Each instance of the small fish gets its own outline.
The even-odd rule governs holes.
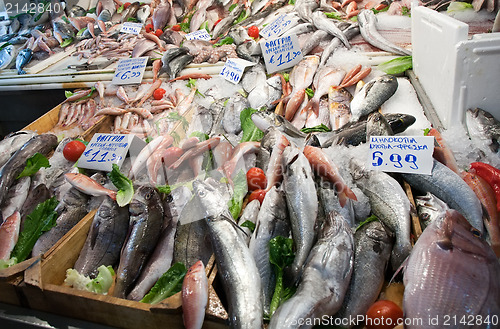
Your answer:
[[[14,133],[10,134],[0,141],[0,167],[4,165],[16,151],[20,149],[23,145],[33,137],[36,133],[29,131],[19,131]]]
[[[177,57],[170,61],[168,66],[170,71],[169,79],[171,79],[176,78],[179,72],[190,63],[194,60],[194,56],[187,54],[186,55],[182,55]]]
[[[143,24],[145,24],[146,20],[149,18],[151,11],[151,7],[148,5],[143,5],[137,10],[136,15],[138,20]]]
[[[22,207],[28,195],[31,182],[31,177],[27,176],[18,179],[14,185],[9,189],[8,194],[4,202],[3,202],[1,211],[2,219],[6,219],[16,211],[22,212]]]
[[[442,218],[445,212],[450,209],[447,204],[442,201],[436,197],[431,193],[427,192],[424,196],[415,196],[415,202],[417,207],[417,211],[420,221],[422,225],[422,229],[424,229],[432,223],[432,222]]]
[[[21,50],[17,56],[16,61],[16,68],[18,72],[19,75],[26,74],[26,73],[23,69],[30,61],[32,57],[33,52],[30,48],[26,48],[26,49]]]
[[[326,17],[326,15],[321,11],[314,11],[311,16],[311,23],[317,28],[323,30],[340,39],[347,49],[350,49],[351,47],[348,39],[342,31],[334,22],[334,21]]]
[[[202,261],[198,261],[193,266],[189,268],[183,280],[181,297],[182,295],[183,324],[186,329],[199,329],[202,327],[205,315],[205,311],[208,304],[208,280],[205,271],[205,267]]]
[[[339,88],[332,85],[329,88],[329,93],[328,91],[329,99],[330,123],[333,130],[337,130],[341,128],[350,122],[351,115],[350,104],[352,96],[347,89],[343,88]]]
[[[105,188],[97,182],[91,178],[83,174],[73,173],[68,173],[64,175],[67,181],[74,187],[85,194],[95,196],[108,195],[111,199],[116,200],[116,192],[109,189]]]
[[[121,86],[117,89],[116,96],[125,103],[128,104],[130,103],[130,101],[124,88],[122,87],[124,86]]]
[[[14,248],[18,240],[20,228],[21,219],[20,215],[18,211],[13,213],[13,214],[6,218],[0,226],[0,260],[8,260],[12,251]]]
[[[168,1],[164,1],[154,8],[152,19],[154,30],[160,29],[163,30],[167,24],[172,11],[171,9],[171,5]]]
[[[466,113],[466,122],[469,135],[474,144],[480,149],[485,149],[487,146],[492,153],[500,154],[500,122],[488,112],[478,108],[473,109],[468,109]]]
[[[250,105],[246,97],[237,92],[231,97],[225,108],[222,124],[224,129],[227,133],[234,134],[239,134],[241,131],[241,124],[240,115],[242,111],[250,106]]]

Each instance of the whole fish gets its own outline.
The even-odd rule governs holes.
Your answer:
[[[21,218],[21,230],[22,232],[24,222],[27,216],[27,215],[31,214],[34,209],[35,209],[37,205],[45,201],[51,197],[50,192],[44,184],[40,184],[35,187],[30,189],[27,197],[21,208],[20,212]]]
[[[132,4],[127,7],[126,12],[122,12],[122,18],[121,23],[129,21],[129,18],[131,18],[135,19],[136,17],[137,12],[141,6],[139,2],[133,2]]]
[[[424,229],[428,226],[434,221],[442,217],[446,211],[450,209],[447,204],[442,201],[436,197],[431,193],[427,192],[424,196],[416,196],[415,201],[419,218],[422,225],[422,229]]]
[[[36,132],[27,131],[20,131],[7,135],[0,143],[0,167],[4,165],[16,151],[22,147],[26,142],[36,135]]]
[[[391,75],[384,75],[377,78],[373,79],[362,87],[362,88],[353,98],[350,104],[351,113],[352,114],[350,122],[356,122],[361,117],[375,111],[396,92],[398,85],[397,78]]]
[[[237,4],[235,8],[225,17],[220,21],[217,24],[214,28],[212,32],[212,34],[215,38],[220,36],[226,34],[233,25],[233,23],[240,15],[243,11],[244,7],[242,4]]]
[[[97,268],[102,265],[109,266],[115,266],[119,260],[120,252],[128,232],[129,219],[127,207],[119,207],[115,201],[108,197],[106,197],[98,209],[94,217],[92,225],[79,256],[75,263],[74,268],[81,274],[95,278],[98,273]]]
[[[341,128],[350,122],[351,115],[350,104],[352,96],[348,90],[344,88],[339,88],[333,85],[329,87],[328,95],[330,116],[330,123],[334,131]]]
[[[238,134],[242,130],[241,124],[240,115],[242,111],[250,106],[248,99],[241,94],[237,92],[231,97],[226,105],[223,117],[222,122],[223,127],[226,132],[232,134]]]
[[[383,37],[378,31],[376,27],[377,22],[377,18],[372,10],[361,10],[358,16],[358,21],[360,29],[361,34],[363,37],[363,39],[375,47],[385,51],[403,56],[411,56],[411,52],[396,45],[392,43]]]
[[[389,122],[387,120],[380,112],[376,111],[369,114],[367,119],[366,134],[366,138],[367,142],[369,141],[371,136],[391,136],[395,134],[393,132]]]
[[[390,229],[395,233],[395,243],[392,251],[391,260],[392,269],[396,271],[409,254],[412,248],[410,241],[410,210],[411,204],[404,190],[396,180],[384,172],[380,171],[368,171],[357,159],[352,159],[350,164],[351,174],[356,184],[368,197],[370,202],[372,213],[376,216]]]
[[[271,318],[269,328],[297,328],[297,322],[303,319],[317,320],[334,314],[340,309],[351,278],[354,259],[354,244],[352,230],[343,218],[333,211],[328,215],[317,242],[312,249],[305,265],[301,280],[298,286],[296,293],[279,307]],[[312,323],[305,322],[300,328],[313,328]]]
[[[32,255],[35,256],[41,255],[46,252],[72,228],[87,214],[86,205],[88,201],[88,197],[86,194],[82,193],[75,188],[70,188],[64,195],[55,210],[58,215],[56,222],[56,226],[41,235],[34,246],[32,251]]]
[[[314,11],[311,16],[311,23],[318,29],[324,30],[340,40],[344,44],[346,48],[350,49],[351,47],[348,39],[342,31],[334,22],[334,21],[326,17],[326,15],[321,11]]]
[[[208,304],[208,280],[205,271],[205,267],[203,262],[199,261],[189,268],[183,280],[181,297],[182,295],[183,324],[186,329],[196,329],[202,327],[205,315],[205,311]]]
[[[149,18],[151,11],[151,7],[148,5],[143,5],[137,10],[136,15],[138,20],[143,24],[145,24],[146,20]]]
[[[471,224],[474,227],[482,233],[483,231],[482,208],[481,204],[474,192],[460,176],[447,167],[434,159],[431,175],[415,174],[402,174],[403,178],[414,188],[423,192],[430,192],[443,201],[451,208],[460,212]]]
[[[188,48],[182,47],[176,47],[174,48],[168,49],[163,55],[161,60],[162,62],[162,66],[159,72],[159,74],[161,74],[165,72],[170,76],[171,76],[170,68],[169,67],[169,63],[175,58],[179,56],[184,55],[188,53]]]
[[[80,191],[84,193],[90,195],[95,196],[108,195],[111,199],[116,200],[116,196],[117,192],[106,188],[91,178],[83,174],[75,173],[68,173],[64,175],[67,181],[74,187]]]
[[[319,6],[319,5],[318,1],[314,0],[299,0],[295,2],[295,9],[300,18],[305,21],[311,23],[312,23],[313,17],[312,18],[313,13]]]
[[[295,282],[301,273],[304,264],[314,243],[314,227],[318,210],[318,201],[314,181],[314,177],[309,163],[307,159],[301,151],[295,147],[289,146],[284,150],[283,157],[283,190],[285,191],[287,207],[289,212],[293,238],[296,251],[295,257],[291,267],[291,274]]]
[[[328,182],[323,182],[322,179],[318,179],[317,182],[318,198],[325,214],[335,211],[339,213],[347,222],[351,227],[355,227],[355,216],[352,199],[346,199],[347,203],[342,207],[340,203],[334,187]]]
[[[236,230],[227,206],[227,202],[220,202],[223,198],[220,191],[205,182],[195,180],[193,184],[194,192],[201,201],[203,217],[207,223],[219,272],[228,301],[229,324],[230,328],[251,328],[260,329],[263,325],[263,312],[261,290],[261,284],[258,270],[254,260],[245,242]]]
[[[193,61],[194,57],[194,56],[188,54],[182,55],[176,57],[169,62],[168,66],[169,72],[170,70],[169,79],[173,79],[177,77],[178,73],[182,70],[189,64]]]
[[[392,234],[378,221],[367,222],[355,232],[354,237],[355,246],[353,271],[350,283],[341,308],[335,316],[341,319],[350,318],[358,318],[358,316],[364,316],[369,307],[377,300],[383,285],[385,277],[385,273],[391,253],[392,245]],[[362,292],[362,297],[359,293]]]
[[[30,187],[31,182],[31,178],[28,176],[24,176],[26,177],[19,178],[15,184],[9,189],[8,194],[2,206],[1,213],[3,221],[5,219],[17,211],[22,212],[22,207],[28,195]]]
[[[7,191],[12,185],[17,177],[22,171],[26,163],[26,160],[38,152],[39,153],[46,156],[57,146],[57,137],[52,134],[42,134],[40,135],[36,135],[27,142],[17,151],[11,157],[0,170],[0,205],[4,201]]]
[[[337,48],[343,44],[341,40],[339,38],[335,37],[331,40],[331,41],[324,49],[321,55],[321,58],[320,67],[324,66],[330,58],[331,55],[335,50]],[[345,36],[348,40],[352,39],[360,33],[360,30],[358,24],[351,24],[350,26],[343,30],[342,31]]]
[[[163,222],[163,209],[160,197],[155,188],[148,186],[142,186],[137,189],[129,206],[130,221],[128,235],[121,251],[119,265],[116,274],[116,285],[113,293],[115,297],[125,298],[132,286],[139,276],[142,269],[149,256],[153,252],[159,238]]]
[[[16,51],[15,47],[13,45],[9,45],[0,51],[0,70],[8,68],[9,66],[15,62],[17,52]]]
[[[132,54],[131,53],[132,58],[136,58],[141,57],[141,56],[149,51],[156,49],[157,46],[155,42],[147,39],[142,39],[138,42],[137,42],[133,49]]]
[[[498,279],[500,275],[500,265],[496,256],[488,244],[481,238],[481,234],[466,221],[457,211],[449,210],[443,218],[432,223],[425,229],[416,243],[407,263],[404,274],[405,289],[403,298],[404,314],[407,319],[424,319],[423,323],[416,324],[411,321],[405,327],[410,329],[417,328],[442,328],[448,316],[452,319],[466,319],[473,318],[485,319],[500,314],[500,285]],[[450,324],[449,328],[493,328],[497,326],[483,322],[463,323],[457,322]],[[427,319],[437,319],[431,322]]]
[[[488,147],[493,153],[500,154],[500,121],[496,120],[490,113],[478,108],[474,109],[468,109],[466,113],[466,122],[469,135],[474,144],[480,149]]]
[[[10,255],[16,244],[18,240],[20,229],[21,218],[19,212],[17,211],[11,215],[4,220],[0,225],[0,260],[6,260],[10,259]]]
[[[266,194],[257,218],[256,226],[250,241],[249,248],[252,255],[255,261],[260,275],[263,301],[263,307],[265,314],[269,314],[270,306],[276,284],[276,280],[272,266],[270,262],[269,245],[270,240],[278,236],[289,237],[289,226],[287,212],[285,205],[285,197],[284,192],[279,190],[273,186]]]
[[[171,3],[167,1],[162,1],[159,5],[155,7],[153,12],[152,19],[154,30],[160,29],[163,30],[167,24],[172,11],[171,8]]]
[[[249,243],[252,235],[252,233],[248,227],[242,227],[241,225],[246,222],[250,222],[256,224],[258,216],[260,209],[260,202],[257,200],[253,200],[247,204],[243,210],[238,223],[243,232],[242,236],[247,243]]]

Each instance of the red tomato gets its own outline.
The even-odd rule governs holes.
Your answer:
[[[366,316],[366,325],[367,329],[391,329],[398,325],[398,319],[402,319],[399,321],[402,323],[403,316],[403,312],[399,306],[393,302],[388,300],[379,300],[374,303],[368,310]]]
[[[158,38],[159,37],[163,34],[163,30],[159,29],[158,28],[155,32],[155,34]]]
[[[124,9],[126,9],[132,4],[129,2],[125,2],[127,3],[124,3],[123,7],[124,5]]]
[[[171,29],[174,31],[179,31],[181,30],[181,26],[178,24],[174,25],[173,25]]]
[[[145,31],[148,33],[152,32],[154,31],[154,27],[153,24],[147,24],[145,27]]]
[[[67,143],[63,149],[63,156],[69,161],[76,162],[80,157],[84,151],[86,147],[85,144],[80,141],[75,140],[68,143]]]
[[[266,191],[261,189],[260,189],[253,191],[250,195],[247,202],[250,202],[256,199],[259,200],[260,204],[262,205],[264,198],[266,194]]]
[[[166,92],[166,90],[162,88],[159,88],[154,91],[153,96],[155,100],[161,100]]]
[[[255,39],[259,37],[259,30],[257,26],[252,26],[248,28],[248,32],[247,32],[249,36]]]
[[[247,179],[248,189],[252,191],[254,190],[261,189],[265,189],[267,185],[267,180],[265,174],[263,170],[257,167],[254,167],[249,169],[246,175]]]
[[[183,153],[184,152],[181,148],[172,146],[167,149],[169,152],[164,158],[164,163],[167,167],[174,163],[177,159],[178,160]]]

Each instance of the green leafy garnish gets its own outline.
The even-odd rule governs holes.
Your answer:
[[[80,98],[76,100],[73,101],[75,102],[79,101],[92,97],[93,92],[96,90],[94,86],[92,86],[89,94]],[[74,95],[74,93],[66,90],[65,93],[65,97],[68,98]]]
[[[405,72],[407,70],[412,68],[412,56],[401,56],[386,62],[382,63],[377,66],[378,69],[388,74],[397,74]]]
[[[186,129],[189,127],[189,122],[182,116],[177,112],[171,112],[165,117],[170,121],[180,121],[182,125],[183,128]]]
[[[79,290],[83,290],[95,293],[102,294],[107,294],[113,282],[113,276],[116,274],[111,266],[102,265],[98,267],[98,274],[95,279],[91,279],[87,276],[80,274],[77,270],[73,269],[68,269],[66,272],[66,277],[64,281],[67,284]]]
[[[79,37],[83,35],[83,34],[87,29],[87,27],[85,27],[81,29],[77,32],[76,36]]]
[[[22,172],[18,175],[16,179],[23,178],[21,177],[31,176],[38,172],[39,169],[43,167],[45,168],[49,168],[50,166],[49,160],[43,155],[37,152],[38,153],[36,153],[26,160],[26,163],[24,168]]]
[[[189,15],[188,15],[184,22],[179,23],[181,30],[186,33],[190,33],[190,22],[192,18],[193,14]]]
[[[224,38],[217,43],[213,45],[213,47],[217,47],[227,44],[233,44],[234,42],[233,38],[228,36]]]
[[[197,137],[199,140],[201,142],[209,139],[209,135],[199,131],[194,131],[188,136],[191,137]]]
[[[362,226],[368,223],[373,221],[377,221],[379,219],[374,215],[369,216],[365,221],[364,221],[359,224],[355,231],[359,230]]]
[[[411,11],[408,7],[404,6],[402,6],[402,16],[407,16],[411,17]]]
[[[127,20],[127,22],[135,22],[135,23],[139,22],[139,20],[133,17],[129,17]]]
[[[454,1],[456,2],[450,2],[450,3],[447,9],[447,13],[457,12],[459,11],[463,11],[467,9],[473,8],[473,7],[471,3],[461,2]]]
[[[286,82],[290,82],[289,81],[290,74],[288,73],[284,73],[282,74]]]
[[[252,233],[253,233],[255,229],[256,226],[255,223],[252,222],[248,220],[244,222],[239,226],[244,227],[248,228]]]
[[[112,164],[112,171],[109,173],[107,175],[118,190],[116,197],[116,200],[119,206],[122,207],[130,203],[132,199],[134,194],[134,190],[132,181],[127,177],[121,173],[119,168],[117,164]]]
[[[15,258],[10,258],[6,260],[0,259],[0,269],[3,269],[8,268],[18,263],[17,258],[13,257]]]
[[[145,140],[146,143],[150,143],[153,139],[151,136],[147,136]]]
[[[424,132],[424,136],[428,136],[429,133],[431,129],[430,128],[426,128],[422,131]]]
[[[329,13],[325,13],[325,16],[329,18],[338,20],[342,20],[342,17],[340,13],[336,12],[331,12]]]
[[[73,42],[73,38],[67,38],[69,39],[64,39],[62,43],[60,45],[61,48],[64,48],[68,46]]]
[[[242,169],[236,175],[233,180],[233,195],[229,203],[229,210],[234,219],[238,218],[241,211],[243,205],[243,201],[248,191],[247,181],[246,174]]]
[[[233,4],[229,7],[228,11],[229,9],[229,12],[233,11],[237,6],[237,4]]]
[[[350,18],[351,21],[353,22],[357,22],[358,20],[357,14],[356,16]]]
[[[94,7],[90,9],[86,12],[89,13],[95,13],[96,11],[96,7]]]
[[[241,125],[243,131],[243,135],[241,141],[241,142],[256,141],[260,141],[264,135],[262,131],[256,127],[251,118],[251,115],[256,112],[258,112],[258,110],[251,108],[246,108],[240,113],[240,117]]]
[[[196,87],[196,84],[197,80],[195,79],[189,78],[187,83],[186,84],[187,87],[190,88]]]
[[[301,131],[307,134],[309,133],[316,132],[329,132],[332,130],[326,126],[327,125],[321,124],[319,125],[314,127],[308,128],[302,128]]]
[[[288,4],[291,5],[295,5],[295,0],[289,0]]]
[[[200,27],[199,30],[205,29],[207,32],[208,33],[209,33],[208,22],[209,21],[205,21]]]
[[[174,144],[177,145],[178,145],[181,139],[178,133],[174,131],[173,130],[170,134],[171,138],[172,136],[174,140]]]
[[[285,288],[283,282],[284,270],[286,266],[290,266],[293,262],[295,255],[293,251],[293,240],[282,236],[278,236],[270,240],[269,245],[270,262],[273,266],[276,277],[276,284],[275,289],[270,306],[270,312],[269,316],[271,317],[279,306],[287,299],[293,295],[294,291],[293,287]]]
[[[124,9],[124,4],[123,4],[115,11],[119,14],[121,14],[125,8]]]
[[[249,15],[249,13],[250,11],[243,10],[233,24],[237,24],[246,19]]]
[[[306,87],[305,92],[309,98],[312,98],[314,96],[314,92],[311,88],[307,88]]]
[[[169,270],[165,272],[151,289],[149,293],[140,301],[144,303],[156,304],[182,290],[182,283],[185,276],[187,272],[186,267],[181,263],[176,263],[171,266]]]
[[[56,225],[56,220],[58,216],[55,210],[59,202],[55,197],[53,197],[37,205],[35,209],[28,215],[24,225],[23,231],[20,234],[17,242],[10,256],[16,258],[18,262],[24,261],[29,255],[39,237],[45,232],[49,230]]]
[[[382,9],[380,10],[377,10],[373,8],[371,10],[376,14],[380,12],[384,12],[388,11],[389,7],[390,6],[387,6]]]

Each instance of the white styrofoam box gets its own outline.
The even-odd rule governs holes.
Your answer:
[[[472,39],[468,40],[468,25],[446,15],[422,6],[412,8],[412,39],[413,69],[434,107],[445,128],[464,123],[465,119],[465,111],[469,108],[478,107],[488,111],[500,121],[500,90],[497,83],[500,72],[500,33],[493,33],[474,35]]]

